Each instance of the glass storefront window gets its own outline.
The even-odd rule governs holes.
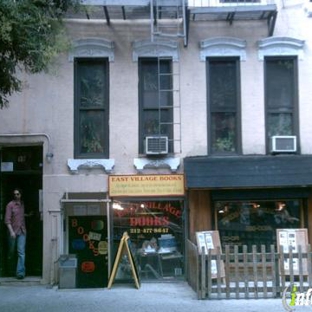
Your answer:
[[[281,201],[250,201],[246,202],[242,201],[219,201],[214,203],[217,228],[219,230],[221,242],[223,247],[227,245],[233,246],[236,245],[240,246],[247,245],[250,251],[252,245],[260,246],[265,245],[267,249],[272,245],[276,245],[276,229],[283,228],[300,228],[300,200],[285,200]]]
[[[172,278],[174,279],[183,277],[183,223],[182,221],[183,201],[138,201],[134,202],[118,201],[114,201],[112,205],[113,211],[113,231],[115,246],[115,251],[117,251],[119,242],[124,232],[127,232],[130,237],[134,253],[137,258],[141,279],[157,279]],[[125,258],[125,263],[122,264],[116,278],[126,279],[131,277],[131,271]]]

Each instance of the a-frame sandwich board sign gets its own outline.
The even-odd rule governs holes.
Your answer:
[[[118,250],[116,256],[112,270],[108,283],[108,289],[110,289],[115,279],[119,264],[123,254],[126,254],[130,265],[132,274],[135,284],[136,288],[140,289],[140,281],[138,269],[138,264],[136,259],[132,252],[131,247],[131,241],[129,236],[127,232],[124,232],[119,244]]]

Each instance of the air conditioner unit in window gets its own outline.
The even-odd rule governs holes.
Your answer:
[[[271,139],[271,152],[274,153],[293,153],[297,151],[297,147],[296,136],[272,136]]]
[[[145,146],[146,148],[146,154],[149,155],[154,155],[167,154],[168,152],[168,137],[166,136],[149,136],[147,137],[146,138]]]

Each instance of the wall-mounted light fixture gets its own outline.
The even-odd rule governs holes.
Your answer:
[[[46,155],[46,159],[49,164],[51,162],[54,155],[54,154],[50,152],[51,153],[47,153]]]

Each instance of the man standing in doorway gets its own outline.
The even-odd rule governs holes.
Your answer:
[[[24,208],[24,204],[22,200],[22,194],[20,189],[17,188],[13,190],[14,199],[8,203],[6,207],[5,222],[7,226],[9,233],[8,248],[9,246],[8,255],[8,264],[11,268],[14,260],[15,250],[17,250],[17,257],[18,255],[16,270],[16,275],[17,279],[24,279],[25,275],[25,256],[26,236],[25,213]]]

